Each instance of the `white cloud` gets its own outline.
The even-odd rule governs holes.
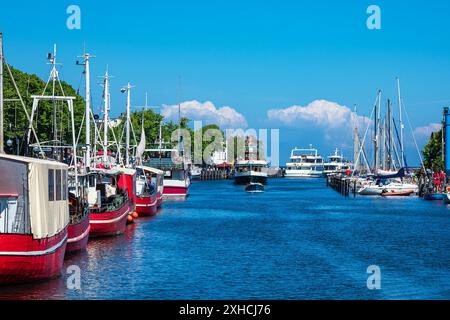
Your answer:
[[[194,100],[181,103],[181,113],[182,117],[186,117],[192,120],[207,122],[204,124],[216,124],[223,128],[246,128],[248,125],[245,117],[234,109],[228,106],[217,108],[212,102],[208,101],[204,102],[204,103]],[[163,105],[162,110],[162,115],[167,119],[174,120],[178,120],[178,105]]]
[[[414,135],[418,138],[429,138],[433,132],[437,132],[438,131],[442,128],[442,124],[438,123],[430,123],[429,125],[421,127],[416,128],[414,131]]]
[[[283,124],[292,127],[298,127],[304,125],[305,123],[315,125],[315,126],[327,129],[335,129],[343,127],[352,127],[353,120],[355,115],[353,111],[348,108],[337,103],[324,100],[316,100],[305,106],[294,105],[283,109],[270,109],[267,113],[269,120],[281,122]],[[358,116],[358,121],[360,128],[363,123],[367,126],[368,118]]]

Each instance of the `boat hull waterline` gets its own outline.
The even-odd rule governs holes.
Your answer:
[[[90,236],[96,237],[109,236],[116,235],[124,233],[126,229],[127,217],[131,212],[127,201],[122,207],[115,211],[100,213],[95,213],[91,212],[90,219]]]
[[[149,196],[137,196],[136,199],[136,212],[137,212],[139,216],[152,216],[156,214],[157,212],[158,206],[158,202],[157,195],[153,195]]]
[[[87,215],[84,219],[78,223],[73,225],[69,225],[68,230],[68,238],[67,243],[66,254],[70,254],[82,251],[86,249],[89,238],[90,228],[91,230],[89,215]]]
[[[19,283],[25,283],[54,278],[60,275],[63,265],[68,235],[67,227],[60,232],[52,237],[41,239],[35,239],[30,235],[20,235],[4,234],[0,235],[0,285],[14,284]]]

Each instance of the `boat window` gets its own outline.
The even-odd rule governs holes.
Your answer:
[[[28,225],[26,220],[25,211],[26,204],[25,204],[23,196],[15,195],[0,195],[0,234],[22,234],[29,233]]]
[[[63,200],[67,200],[67,194],[68,190],[67,185],[67,172],[68,171],[64,170],[62,172],[62,198]]]
[[[54,189],[55,185],[54,176],[54,171],[53,169],[49,169],[48,174],[48,195],[49,201],[54,201],[55,199],[54,195],[55,191]]]
[[[55,170],[55,182],[56,192],[55,190],[56,197],[56,201],[60,201],[62,198],[62,187],[61,189],[62,177],[61,170]]]

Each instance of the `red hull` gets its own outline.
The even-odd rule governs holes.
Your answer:
[[[140,216],[151,216],[157,214],[157,210],[158,202],[156,194],[151,196],[145,196],[141,197],[137,196],[136,199],[136,211],[139,215]]]
[[[164,186],[163,192],[164,196],[174,196],[183,197],[187,196],[188,192],[188,188],[186,187],[180,187],[168,186]]]
[[[89,215],[86,215],[84,219],[77,224],[73,225],[69,225],[68,230],[68,238],[67,242],[66,253],[73,253],[81,251],[86,249],[89,237],[90,227]]]
[[[67,228],[66,228],[56,235],[45,239],[35,239],[30,235],[22,235],[0,234],[0,285],[20,283],[25,283],[52,278],[60,275],[63,266],[64,256],[66,248],[67,234]]]
[[[95,213],[91,212],[90,217],[90,235],[95,237],[96,236],[106,236],[122,234],[126,230],[127,216],[134,210],[134,206],[130,209],[130,203],[126,202],[121,208],[115,211],[100,213]]]

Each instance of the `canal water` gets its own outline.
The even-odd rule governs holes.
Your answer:
[[[450,209],[439,203],[428,202],[415,198],[386,199],[378,197],[343,197],[325,186],[325,180],[301,180],[271,179],[264,194],[246,194],[242,187],[234,186],[231,181],[193,182],[188,200],[178,202],[166,202],[161,212],[153,218],[143,219],[128,227],[126,234],[116,237],[90,241],[87,252],[66,260],[64,273],[60,278],[38,284],[0,288],[0,298],[49,299],[450,299]],[[367,286],[367,267],[377,265],[381,272],[381,290],[369,290]],[[77,265],[81,272],[81,290],[67,289],[67,267]]]

